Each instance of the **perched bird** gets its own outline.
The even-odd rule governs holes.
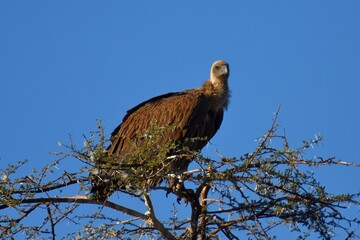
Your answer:
[[[217,61],[212,64],[210,72],[210,78],[201,87],[178,92],[172,92],[152,98],[128,110],[120,125],[112,132],[111,143],[107,150],[107,157],[101,160],[101,164],[96,164],[92,172],[92,192],[95,199],[105,200],[115,191],[134,184],[134,177],[130,182],[125,179],[130,175],[147,180],[146,184],[150,187],[160,184],[164,177],[163,172],[179,174],[187,170],[189,164],[219,129],[223,119],[223,115],[229,104],[230,94],[228,85],[229,65],[224,61]],[[176,184],[170,180],[170,187],[174,188]],[[139,168],[146,168],[140,172]]]

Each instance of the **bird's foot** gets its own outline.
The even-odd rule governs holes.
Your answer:
[[[170,186],[166,194],[167,197],[170,193],[174,193],[177,197],[177,201],[180,205],[181,200],[183,199],[186,206],[195,196],[195,194],[193,189],[186,189],[181,179],[181,177],[177,176],[170,178]]]

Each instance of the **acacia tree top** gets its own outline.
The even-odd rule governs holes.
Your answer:
[[[257,239],[275,239],[274,230],[286,224],[298,239],[304,239],[310,236],[317,236],[326,239],[331,239],[339,234],[349,239],[359,237],[357,230],[360,221],[356,218],[351,218],[346,211],[350,203],[359,207],[359,193],[330,194],[316,178],[312,171],[314,167],[342,165],[359,166],[352,163],[337,160],[333,158],[306,158],[305,152],[310,146],[314,146],[323,139],[319,137],[310,141],[304,141],[302,146],[295,148],[290,147],[285,136],[278,134],[276,116],[274,122],[266,134],[258,139],[258,146],[254,151],[237,158],[222,157],[220,161],[198,156],[193,167],[181,175],[181,179],[187,187],[184,197],[188,204],[177,203],[166,182],[158,187],[147,187],[146,169],[137,170],[136,174],[129,174],[127,181],[143,187],[139,189],[121,189],[108,201],[100,201],[89,198],[89,171],[96,161],[104,157],[105,138],[100,124],[99,129],[86,138],[84,148],[78,150],[73,143],[66,147],[68,152],[54,153],[57,157],[54,162],[26,176],[16,178],[19,168],[26,167],[27,161],[12,165],[2,171],[0,190],[0,232],[1,238],[27,237],[32,238],[120,238],[145,236],[156,239],[160,237],[168,239],[215,239],[219,238],[240,239],[239,235]],[[75,161],[81,161],[81,166],[76,170],[68,166]],[[28,221],[35,213],[38,221]],[[167,203],[173,206],[164,208]],[[163,177],[169,177],[165,171]]]

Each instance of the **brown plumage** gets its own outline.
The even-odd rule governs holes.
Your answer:
[[[115,159],[115,163],[110,164],[112,167],[114,164],[119,171],[112,169],[96,171],[92,178],[92,191],[97,199],[105,199],[111,195],[114,191],[126,186],[119,186],[118,179],[127,176],[127,172],[143,165],[146,159],[156,159],[156,155],[160,154],[161,146],[168,146],[168,150],[164,153],[164,161],[158,166],[152,166],[151,173],[155,173],[159,168],[165,168],[170,172],[180,173],[187,170],[189,164],[193,158],[195,153],[199,152],[215,134],[219,128],[223,119],[223,113],[227,108],[230,96],[228,85],[229,67],[227,63],[223,61],[217,61],[212,64],[210,75],[210,79],[204,83],[201,87],[180,92],[169,93],[152,98],[129,110],[123,119],[122,123],[113,131],[111,139],[111,144],[108,149],[108,156]],[[139,158],[134,159],[137,150],[143,146],[153,149],[150,154],[150,158]],[[147,181],[148,186],[155,186],[161,182],[163,178]],[[155,137],[151,134],[158,134],[162,136]],[[151,129],[156,128],[156,133]]]

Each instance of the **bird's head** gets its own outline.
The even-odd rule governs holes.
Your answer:
[[[210,77],[211,82],[215,85],[219,85],[226,84],[227,86],[227,80],[229,76],[229,66],[227,62],[220,60],[214,62],[211,68]]]

